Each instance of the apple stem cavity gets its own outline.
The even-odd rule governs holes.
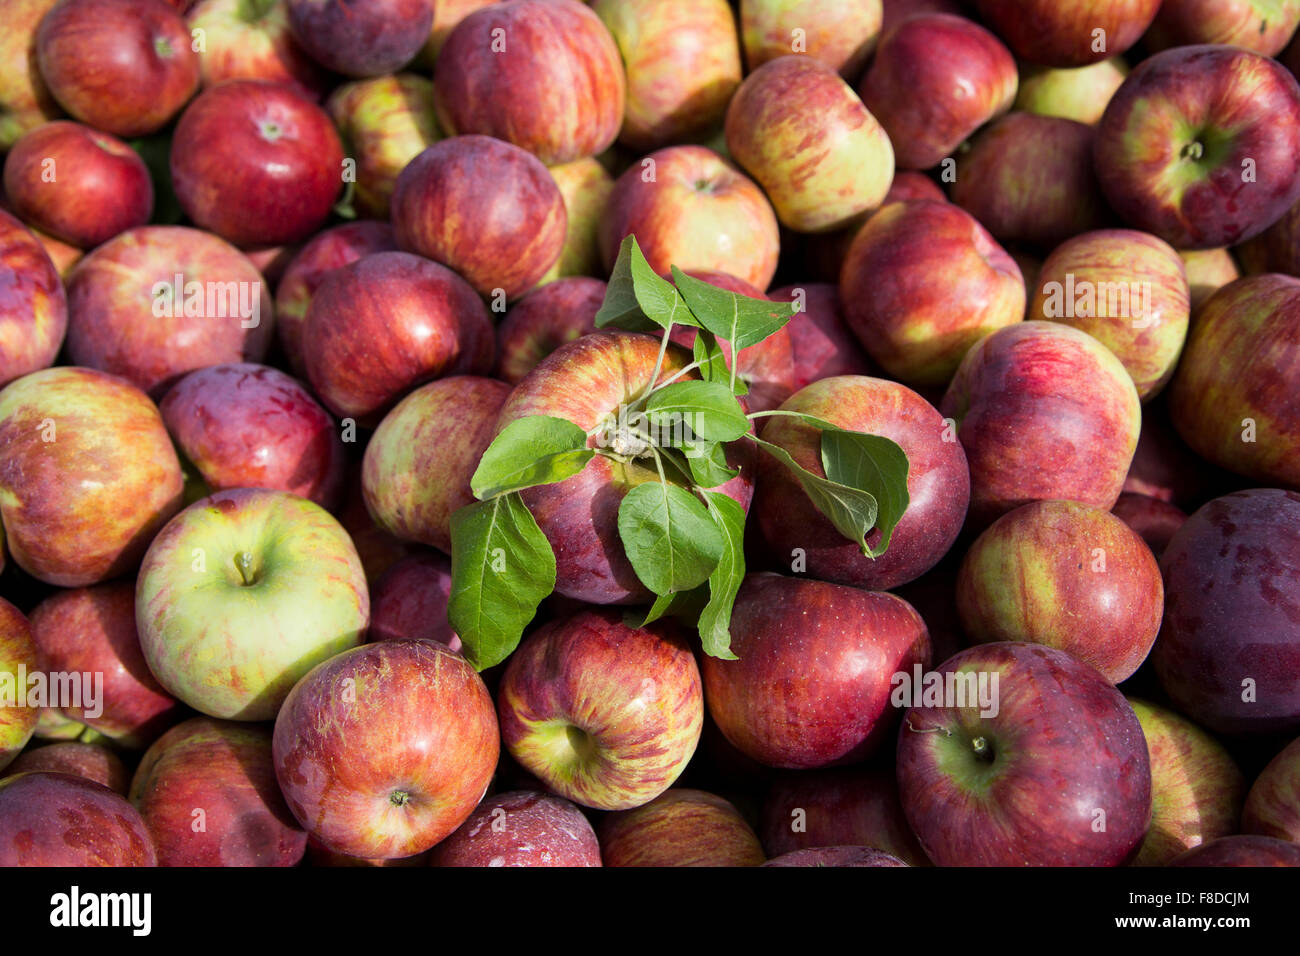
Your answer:
[[[991,763],[994,758],[994,753],[991,746],[985,737],[981,736],[972,739],[971,744],[971,748],[976,758],[982,762]]]
[[[253,565],[253,555],[247,551],[241,551],[234,556],[234,564],[240,575],[242,586],[251,586],[257,582],[257,575]]]
[[[410,801],[410,794],[406,791],[400,790],[396,790],[390,793],[389,799],[391,804],[396,807],[402,807],[407,805]]]
[[[1203,157],[1205,149],[1203,144],[1199,141],[1194,141],[1185,145],[1181,152],[1182,158],[1197,161]]]

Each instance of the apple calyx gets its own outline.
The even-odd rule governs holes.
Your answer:
[[[1203,157],[1205,150],[1204,144],[1199,141],[1193,141],[1185,145],[1180,152],[1180,158],[1195,161],[1199,161]]]
[[[972,751],[976,759],[985,763],[992,763],[995,757],[993,748],[985,736],[976,736],[970,742]]]
[[[392,805],[396,807],[402,807],[407,805],[411,800],[410,794],[406,791],[400,790],[394,790],[389,795],[389,800]]]
[[[234,565],[239,574],[241,586],[251,586],[257,582],[259,577],[254,566],[254,558],[250,551],[240,551],[234,557]]]

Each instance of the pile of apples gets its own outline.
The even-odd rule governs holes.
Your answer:
[[[13,0],[0,0],[0,556],[0,865],[1300,865],[1300,143],[1299,0]],[[687,274],[743,298],[794,303],[794,317],[757,345],[724,346],[760,439],[796,464],[727,447],[725,493],[744,522],[744,571],[720,648],[701,642],[691,611],[666,613],[624,551],[619,502],[661,471],[605,457],[519,498],[554,552],[554,592],[490,666],[478,636],[500,616],[533,614],[505,589],[468,619],[458,524],[477,495],[470,482],[494,437],[521,416],[549,416],[592,430],[651,385],[666,354],[684,366],[700,342],[596,325],[628,235],[657,276]],[[834,486],[803,416],[893,441],[907,457],[905,512],[855,543],[810,498],[798,467]],[[523,544],[484,556],[494,569],[539,560]]]

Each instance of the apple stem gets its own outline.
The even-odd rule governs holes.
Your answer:
[[[251,553],[247,551],[243,551],[236,554],[234,560],[235,565],[241,577],[244,586],[250,586],[256,582],[256,575],[253,565],[253,557]]]
[[[993,759],[993,752],[986,738],[981,736],[974,738],[971,742],[971,746],[974,753],[977,758],[985,762],[991,762]]]
[[[1204,153],[1204,145],[1198,141],[1194,141],[1184,146],[1182,153],[1183,158],[1195,161],[1201,159]]]

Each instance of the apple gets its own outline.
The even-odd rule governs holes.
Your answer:
[[[31,131],[15,142],[4,163],[4,189],[16,215],[55,237],[78,247],[93,247],[126,230],[147,223],[152,215],[154,192],[148,169],[141,158],[125,143],[115,137],[70,121],[55,121]]]
[[[352,856],[391,859],[424,852],[451,834],[468,818],[488,786],[499,755],[498,731],[491,698],[478,673],[459,655],[436,642],[415,640],[375,642],[336,656],[316,666],[293,689],[276,718],[273,751],[277,778],[293,815],[327,849]]]
[[[1191,330],[1170,390],[1169,407],[1175,428],[1192,450],[1211,463],[1270,485],[1300,488],[1300,379],[1295,375],[1300,356],[1300,278],[1271,274],[1241,278],[1221,288],[1202,308]]]
[[[616,42],[594,11],[576,0],[511,0],[471,12],[451,31],[439,52],[434,73],[435,102],[440,123],[449,134],[479,134],[503,140],[530,152],[548,166],[597,155],[607,149],[618,135],[626,102],[626,82]]]
[[[1188,851],[1170,862],[1169,866],[1186,867],[1300,867],[1300,845],[1259,835],[1234,835],[1223,837]]]
[[[601,850],[594,830],[578,807],[563,798],[536,791],[514,791],[485,798],[460,828],[435,847],[429,864],[436,867],[501,867],[505,866],[580,867],[601,867]]]
[[[469,14],[501,0],[436,0],[431,34],[416,61],[420,66],[434,66],[436,59],[452,30]]]
[[[373,859],[351,856],[329,850],[313,836],[309,836],[305,858],[307,865],[311,867],[346,868],[403,868],[428,866],[431,851],[427,851],[407,857],[390,859]]]
[[[929,199],[947,202],[947,196],[939,185],[925,173],[912,170],[896,170],[893,180],[881,206],[887,205],[893,202],[920,199]],[[850,232],[845,241],[844,254],[847,254],[847,248],[857,231],[869,216],[856,223],[856,228],[850,227]]]
[[[617,43],[626,71],[626,105],[618,141],[636,152],[646,152],[704,135],[721,123],[742,76],[740,43],[733,10],[725,0],[597,0],[591,5]]]
[[[326,274],[371,253],[385,251],[396,251],[397,247],[390,223],[365,220],[330,227],[318,233],[301,248],[287,265],[275,292],[275,318],[279,342],[292,370],[301,378],[306,374],[303,356],[302,329],[311,299]]]
[[[260,489],[222,490],[189,506],[166,525],[149,546],[136,585],[137,628],[148,666],[164,689],[202,713],[219,718],[255,721],[273,719],[295,682],[316,664],[362,642],[369,618],[369,600],[365,577],[355,548],[341,525],[318,505],[285,492]]]
[[[939,406],[943,416],[954,421],[971,470],[971,524],[982,528],[1002,514],[1031,501],[1056,499],[1075,501],[1109,510],[1118,498],[1137,445],[1142,416],[1137,390],[1121,362],[1103,345],[1085,332],[1054,322],[1028,321],[999,330],[979,342],[966,354]]]
[[[58,0],[0,0],[0,16],[7,28],[0,36],[0,152],[6,151],[24,134],[62,115],[62,111],[51,95],[40,73],[37,57],[36,32],[41,20]]]
[[[1300,493],[1274,489],[1251,489],[1216,498],[1195,512],[1174,535],[1161,560],[1166,596],[1164,623],[1152,656],[1158,680],[1180,712],[1214,732],[1224,734],[1252,734],[1293,731],[1300,726],[1300,685],[1295,680],[1300,658]]]
[[[639,629],[629,626],[618,609],[599,609],[551,621],[529,634],[507,662],[496,699],[503,743],[513,758],[551,791],[578,804],[602,810],[622,810],[646,804],[667,790],[690,761],[700,737],[705,709],[699,668],[688,645],[672,622],[662,619]]]
[[[204,44],[198,51],[201,87],[209,88],[231,79],[257,79],[283,83],[315,101],[329,87],[327,73],[298,45],[291,32],[287,0],[198,0],[185,11],[185,21],[196,41],[201,36]]]
[[[967,18],[945,14],[930,14],[909,18],[882,38],[880,46],[858,88],[865,106],[880,122],[893,145],[898,166],[905,169],[929,169],[948,156],[977,129],[1010,109],[1016,97],[1018,77],[1014,58],[995,35]]]
[[[767,861],[763,866],[770,867],[903,867],[908,865],[900,859],[886,852],[866,847],[852,846],[826,846],[793,851]]]
[[[974,5],[982,17],[1008,44],[1017,56],[1032,63],[1055,67],[1078,67],[1123,53],[1141,38],[1156,15],[1162,0],[975,0]]]
[[[495,376],[510,384],[517,384],[543,359],[560,346],[585,334],[596,331],[595,317],[603,303],[607,288],[603,280],[574,276],[549,282],[528,293],[511,307],[497,328],[497,361]]]
[[[875,49],[881,30],[883,12],[880,0],[869,0],[847,4],[831,0],[740,0],[741,37],[747,67],[751,72],[769,61],[790,53],[805,53],[821,62],[850,82],[856,78]]]
[[[1093,148],[1097,176],[1108,203],[1128,224],[1156,235],[1177,248],[1204,249],[1234,244],[1261,233],[1300,198],[1300,84],[1276,61],[1241,48],[1216,44],[1173,48],[1151,56],[1136,67],[1110,101],[1096,130]]]
[[[179,703],[160,685],[147,666],[136,629],[134,582],[128,579],[91,587],[58,591],[34,607],[28,619],[46,672],[81,676],[81,701],[61,700],[56,702],[65,716],[85,723],[123,748],[144,749],[179,718]]]
[[[597,159],[589,157],[550,167],[550,172],[561,192],[567,212],[567,229],[565,242],[560,257],[541,279],[540,285],[571,276],[597,276],[601,267],[598,235],[600,219],[604,216],[614,185],[614,179]]]
[[[358,419],[371,426],[409,390],[432,379],[450,375],[486,374],[494,360],[494,331],[484,304],[465,280],[445,266],[405,252],[377,252],[328,273],[313,296],[303,329],[306,371],[313,387],[325,405],[339,417]]]
[[[1035,644],[999,643],[973,647],[954,656],[937,669],[935,701],[915,705],[907,712],[899,738],[897,762],[900,796],[908,819],[924,851],[940,866],[1113,866],[1128,862],[1139,847],[1151,818],[1152,775],[1141,723],[1122,694],[1099,672],[1063,651]],[[985,700],[978,699],[977,684],[989,692]]]
[[[1018,265],[969,212],[947,202],[919,199],[888,204],[867,220],[852,241],[841,270],[839,288],[849,329],[889,376],[914,386],[942,386],[948,383],[969,348],[995,330],[1020,322],[1025,315],[1025,284]]]
[[[909,506],[895,528],[886,551],[874,560],[862,554],[860,547],[845,538],[814,507],[788,470],[766,454],[760,458],[756,511],[762,533],[784,566],[794,561],[813,578],[883,591],[910,582],[934,566],[953,544],[965,520],[970,488],[966,457],[955,435],[936,409],[915,392],[898,383],[860,376],[841,376],[817,381],[800,390],[781,406],[784,411],[810,414],[846,429],[884,436],[898,443],[910,461],[907,479]],[[784,448],[800,466],[818,475],[824,474],[820,453],[821,432],[790,417],[778,416],[767,420],[761,432],[763,439]],[[865,539],[872,548],[879,544],[880,532],[874,529]]]
[[[0,676],[0,685],[7,686],[5,706],[0,706],[0,772],[21,754],[36,730],[41,709],[27,706],[27,686],[19,681],[25,675],[34,674],[43,670],[39,647],[34,641],[28,619],[20,610],[6,600],[0,597]]]
[[[28,226],[28,230],[38,241],[52,262],[59,276],[66,280],[72,268],[84,256],[84,250],[59,240],[32,227]]]
[[[1159,565],[1143,539],[1123,521],[1107,511],[1070,501],[1034,501],[1006,514],[984,531],[967,552],[959,573],[956,596],[963,629],[974,643],[1018,641],[1040,644],[1061,650],[1094,667],[1116,685],[1131,676],[1147,657],[1160,629],[1164,596]]]
[[[385,416],[366,447],[361,479],[367,507],[378,524],[400,539],[431,545],[449,554],[452,550],[450,517],[457,510],[476,501],[469,484],[481,458],[495,436],[498,416],[511,390],[508,385],[495,379],[459,374],[424,385],[406,397]]]
[[[782,225],[799,232],[824,232],[845,226],[861,214],[878,206],[887,192],[894,173],[894,149],[886,132],[851,88],[832,68],[810,57],[792,54],[765,63],[744,80],[727,109],[725,131],[729,155],[764,188]]]
[[[1219,287],[1242,273],[1250,275],[1274,272],[1295,276],[1300,273],[1300,202],[1296,202],[1265,230],[1254,237],[1236,245],[1231,252],[1225,249],[1205,251],[1222,253],[1232,260],[1234,254],[1241,267],[1237,272],[1219,283]],[[1221,267],[1220,272],[1226,276],[1227,268]]]
[[[1226,44],[1254,51],[1267,57],[1275,56],[1284,50],[1300,25],[1300,2],[1296,0],[1163,0],[1155,19],[1144,38],[1144,44],[1151,52],[1173,47],[1206,44]]]
[[[774,858],[796,852],[831,846],[851,846],[886,853],[910,865],[923,866],[929,863],[908,826],[898,795],[893,763],[863,768],[839,768],[816,771],[789,771],[775,778],[763,802],[759,832],[767,856]]]
[[[892,32],[894,28],[906,20],[918,16],[934,13],[944,13],[964,16],[969,14],[966,5],[969,0],[882,0],[882,10],[883,14],[881,36]]]
[[[1100,121],[1106,106],[1129,72],[1127,64],[1118,56],[1084,66],[1060,68],[1023,66],[1013,109],[1041,115],[1061,117],[1094,126]]]
[[[0,779],[0,866],[80,867],[84,866],[147,867],[157,866],[157,856],[143,818],[124,798],[105,786],[82,777],[56,772],[33,772]]]
[[[760,187],[713,151],[701,146],[676,146],[655,151],[618,177],[601,223],[599,238],[604,268],[611,271],[624,236],[635,235],[649,265],[662,275],[674,265],[683,270],[727,272],[763,292],[775,273],[780,242],[778,224],[772,207]]]
[[[301,383],[277,369],[246,362],[210,366],[187,374],[170,389],[159,406],[163,420],[181,452],[212,490],[252,487],[282,490],[307,498],[327,509],[334,509],[341,499],[345,474],[344,448],[333,420]]]
[[[1172,537],[1188,516],[1183,510],[1168,502],[1145,495],[1123,492],[1111,511],[1142,537],[1158,561]]]
[[[52,365],[62,345],[67,325],[67,305],[65,291],[58,272],[38,239],[15,217],[0,208],[0,340],[4,345],[0,352],[0,388],[18,378]]]
[[[180,466],[156,406],[139,390],[122,379],[87,368],[60,367],[32,373],[0,390],[0,515],[9,554],[24,571],[41,580],[64,588],[91,585],[133,570],[154,535],[180,506],[183,482]]]
[[[1170,420],[1166,401],[1162,399],[1145,406],[1138,445],[1123,486],[1123,492],[1147,496],[1176,505],[1184,510],[1193,510],[1217,493],[1216,486],[1219,473],[1191,451],[1179,437]]]
[[[393,226],[399,247],[456,269],[481,295],[515,299],[535,286],[559,259],[566,241],[567,217],[563,196],[553,178],[537,158],[516,146],[480,134],[448,137],[420,153],[398,176],[392,199]]]
[[[817,380],[842,375],[870,375],[874,367],[846,322],[843,305],[836,285],[827,283],[802,283],[769,291],[768,297],[774,301],[790,301],[798,304],[797,312],[784,328],[793,352],[794,375],[791,384],[795,391]]]
[[[409,63],[421,49],[432,31],[435,2],[431,0],[287,0],[289,25],[296,40],[312,58],[330,70],[354,77],[368,77],[394,72]]]
[[[1300,844],[1300,740],[1295,740],[1275,756],[1255,780],[1246,797],[1241,819],[1243,832],[1278,838]]]
[[[362,461],[350,463],[346,482],[344,501],[338,512],[338,519],[354,543],[363,566],[368,584],[373,588],[386,571],[402,559],[418,552],[417,546],[400,540],[376,524],[366,508],[361,478]]]
[[[6,776],[32,772],[55,772],[79,776],[100,784],[121,795],[126,795],[130,781],[130,775],[121,759],[107,747],[74,741],[68,741],[27,749],[7,768]]]
[[[286,85],[260,80],[233,80],[202,92],[182,115],[175,128],[170,155],[170,173],[177,200],[193,223],[239,245],[293,243],[307,238],[326,222],[341,185],[344,156],[338,134],[324,110]]]
[[[1079,233],[1106,226],[1109,216],[1092,163],[1093,128],[1073,120],[1012,111],[981,130],[957,159],[950,199],[976,217],[998,240],[1053,245]]]
[[[441,137],[434,111],[432,81],[410,72],[354,81],[337,87],[327,101],[326,108],[340,132],[346,151],[357,162],[354,201],[361,216],[388,219],[392,195],[398,175],[413,158]]]
[[[295,824],[277,784],[272,753],[272,735],[269,728],[197,717],[171,728],[146,751],[131,782],[130,799],[140,812],[154,841],[160,866],[294,866],[304,857],[307,834]]]
[[[609,814],[600,821],[597,830],[605,867],[741,867],[763,865],[765,857],[757,836],[733,804],[719,796],[694,789],[673,788],[642,806]]]
[[[60,0],[42,19],[36,33],[37,58],[42,79],[55,100],[75,119],[111,135],[127,138],[150,134],[164,127],[196,92],[200,82],[199,58],[193,50],[190,33],[180,14],[161,0]]]
[[[91,252],[77,265],[67,283],[68,311],[67,353],[73,363],[118,375],[158,398],[186,372],[220,363],[262,361],[272,340],[274,315],[271,296],[259,271],[247,257],[223,239],[202,230],[178,226],[146,226],[126,231]]]
[[[368,640],[373,641],[416,639],[433,640],[446,645],[453,651],[461,651],[461,641],[450,625],[447,612],[452,580],[450,559],[432,550],[409,555],[388,568],[371,589],[371,619]]]

